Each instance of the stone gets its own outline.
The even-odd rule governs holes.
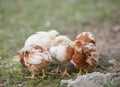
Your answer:
[[[120,73],[108,73],[106,74],[98,72],[95,72],[91,73],[77,77],[75,80],[71,79],[67,80],[61,80],[61,86],[66,87],[104,87],[104,84],[109,84],[113,86],[117,86],[116,85],[120,86]]]
[[[110,59],[109,58],[108,63],[115,65],[116,65],[117,61],[114,59]]]

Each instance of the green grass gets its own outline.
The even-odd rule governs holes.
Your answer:
[[[87,30],[87,31],[90,30],[85,27],[94,22],[97,26],[101,26],[104,21],[108,21],[112,22],[115,19],[120,18],[120,14],[119,10],[120,6],[120,0],[0,0],[0,84],[6,85],[4,86],[7,87],[14,87],[18,86],[22,84],[25,87],[34,87],[32,86],[41,87],[59,87],[60,85],[60,77],[55,75],[56,76],[49,76],[46,80],[40,79],[33,80],[29,79],[25,79],[24,77],[29,74],[21,65],[16,63],[13,61],[13,57],[16,52],[23,47],[24,42],[27,37],[37,31],[44,30],[55,29],[59,31],[64,34],[66,34],[72,38],[76,33]],[[97,37],[103,33],[103,30],[95,30],[97,31],[92,31],[96,36]],[[45,26],[48,21],[50,24],[49,26]],[[98,72],[99,70],[94,69]]]
[[[103,87],[119,87],[119,85],[111,85],[109,82],[108,84],[104,84]]]

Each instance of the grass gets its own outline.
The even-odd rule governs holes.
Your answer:
[[[32,87],[34,86],[39,87],[59,87],[60,85],[60,77],[56,75],[50,76],[45,80],[41,79],[26,79],[23,77],[30,74],[21,66],[22,65],[16,63],[13,61],[13,57],[16,52],[23,47],[24,42],[27,37],[37,31],[44,30],[55,29],[59,31],[64,34],[66,34],[72,38],[79,32],[87,30],[86,27],[87,26],[93,23],[94,24],[98,26],[101,26],[104,21],[108,21],[112,22],[115,19],[120,17],[119,9],[120,7],[120,1],[118,0],[48,0],[18,0],[0,0],[0,85],[2,85],[6,87],[17,87],[15,86]],[[103,30],[97,29],[99,30],[92,31],[96,36],[98,39],[104,29]],[[96,69],[95,69],[95,71],[101,71]]]
[[[114,85],[114,86],[109,83],[108,84],[104,84],[103,87],[118,87],[118,85]]]

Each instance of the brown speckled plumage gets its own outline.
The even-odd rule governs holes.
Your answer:
[[[22,51],[18,52],[16,56],[18,56],[20,59],[20,63],[29,70],[32,74],[36,74],[36,72],[42,69],[44,69],[48,66],[51,59],[51,57],[48,52],[47,54],[47,51],[43,50],[45,49],[40,46],[36,45],[37,46],[32,46],[28,48],[30,49],[24,48],[23,49],[25,50],[20,50]],[[33,60],[33,64],[32,62]],[[46,57],[48,58],[45,58]]]

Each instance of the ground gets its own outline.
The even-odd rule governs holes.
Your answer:
[[[32,86],[41,87],[59,87],[61,78],[57,75],[49,75],[47,79],[43,80],[44,79],[27,79],[23,78],[27,75],[31,75],[30,74],[27,70],[23,68],[23,66],[13,61],[13,57],[18,50],[22,48],[24,43],[28,36],[35,33],[36,31],[45,30],[55,29],[59,31],[60,33],[69,36],[73,41],[75,37],[75,36],[80,33],[84,31],[89,31],[93,33],[96,39],[97,44],[97,48],[99,52],[99,58],[100,62],[92,72],[94,71],[107,72],[120,72],[119,70],[120,62],[120,38],[119,40],[120,34],[120,10],[119,12],[120,4],[120,0],[48,0],[15,0],[0,0],[0,78],[0,86],[11,87],[21,86],[24,87],[34,87]],[[115,59],[116,61],[116,65],[113,65],[107,62],[111,59]],[[50,67],[55,68],[56,64],[52,63]],[[64,79],[67,78],[73,78],[73,76],[69,77],[64,77]]]

